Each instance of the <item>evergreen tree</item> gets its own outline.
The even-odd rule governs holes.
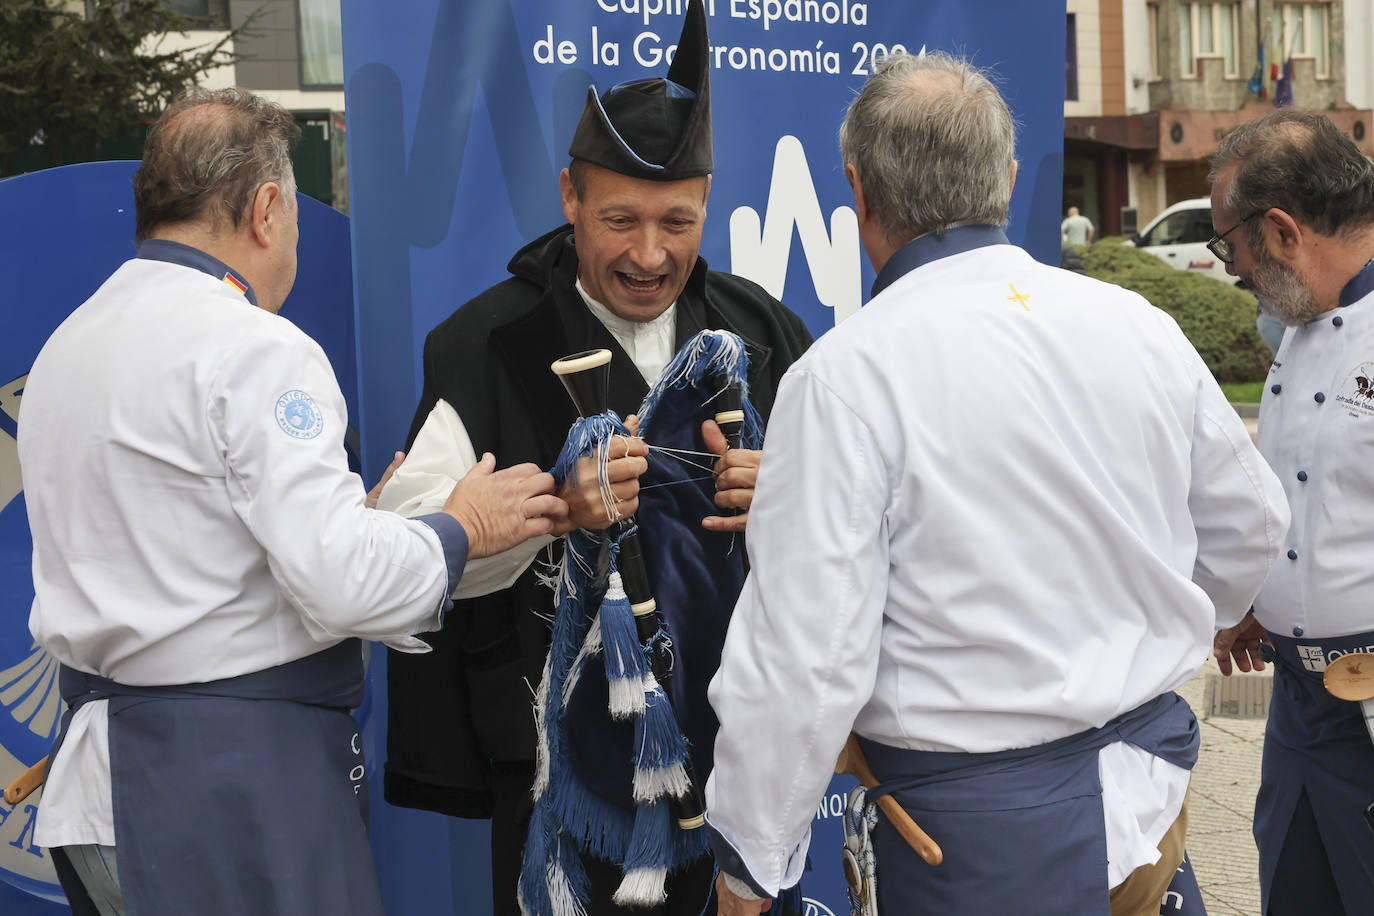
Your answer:
[[[134,135],[180,92],[194,84],[203,73],[236,60],[227,47],[250,23],[221,38],[193,48],[168,52],[159,47],[161,36],[208,26],[171,10],[160,0],[86,0],[84,16],[63,0],[0,0],[0,175],[13,174],[15,156],[35,142],[47,149],[49,165],[61,164],[64,156],[92,147],[103,140]]]

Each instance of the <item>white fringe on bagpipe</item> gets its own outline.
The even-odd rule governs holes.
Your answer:
[[[583,672],[587,659],[602,653],[602,645],[599,614],[591,622],[585,639],[577,655],[570,666],[568,674],[562,689],[561,705],[566,709]]]
[[[666,902],[666,885],[667,869],[663,867],[653,868],[637,868],[627,872],[613,896],[614,902],[623,907],[649,907],[661,905]]]
[[[535,709],[537,740],[536,772],[532,790],[532,798],[537,801],[547,792],[550,778],[550,764],[548,734],[548,725],[546,719],[550,674],[551,656],[546,656],[542,674],[535,698]]]
[[[665,766],[647,769],[636,769],[633,778],[633,798],[638,803],[644,803],[667,797],[678,798],[685,796],[691,786],[683,766],[680,762]]]
[[[548,912],[552,916],[589,916],[560,863],[558,856],[552,856],[548,861],[546,872],[546,884],[548,895]],[[517,888],[517,900],[523,916],[540,916],[541,907],[528,902],[522,889]],[[560,844],[567,841],[560,837]]]

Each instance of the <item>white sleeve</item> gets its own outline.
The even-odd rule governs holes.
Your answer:
[[[469,435],[459,415],[446,401],[439,399],[431,411],[401,465],[380,494],[377,508],[409,517],[440,512],[454,486],[478,461]],[[556,539],[550,536],[541,536],[527,540],[504,552],[468,561],[451,596],[456,599],[472,598],[509,588],[532,562],[542,548]]]
[[[1217,629],[1233,626],[1245,615],[1277,558],[1290,522],[1290,510],[1280,482],[1257,450],[1241,420],[1194,349],[1177,330],[1180,343],[1198,384],[1191,452],[1191,480],[1188,503],[1197,538],[1197,550],[1192,579],[1210,597],[1215,607]]]
[[[871,430],[833,391],[810,373],[794,369],[782,380],[770,419],[746,538],[752,568],[731,621],[719,669],[708,694],[720,721],[714,767],[705,792],[712,843],[722,870],[747,881],[768,897],[800,879],[810,836],[810,824],[855,719],[873,692],[886,598],[888,567],[888,476]]]
[[[226,458],[228,494],[235,511],[265,550],[269,567],[283,592],[311,630],[323,635],[389,640],[399,648],[419,648],[423,644],[408,635],[439,629],[451,578],[460,575],[467,550],[466,536],[453,524],[463,543],[456,568],[450,569],[450,546],[431,525],[365,508],[366,491],[359,477],[348,470],[344,441],[347,421],[346,407],[329,363],[319,346],[288,323],[260,332],[225,358],[209,388],[208,416],[212,434]]]

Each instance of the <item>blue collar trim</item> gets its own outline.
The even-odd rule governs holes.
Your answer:
[[[930,234],[921,236],[907,243],[891,257],[877,276],[871,289],[870,299],[874,297],[902,276],[919,267],[936,260],[982,247],[1010,243],[1001,227],[987,225],[967,225],[949,228],[942,235]]]
[[[1349,306],[1362,299],[1371,292],[1374,292],[1374,259],[1370,259],[1361,269],[1342,289],[1339,299],[1339,307]]]
[[[196,248],[170,240],[153,238],[145,240],[138,249],[138,258],[162,261],[198,270],[224,282],[233,288],[238,289],[252,305],[258,306],[255,294],[246,279],[240,274],[216,258]]]

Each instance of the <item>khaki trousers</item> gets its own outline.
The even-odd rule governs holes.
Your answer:
[[[1110,916],[1158,916],[1163,897],[1184,857],[1188,807],[1186,796],[1178,817],[1166,832],[1158,846],[1162,856],[1157,863],[1137,868],[1119,885],[1110,891]]]

